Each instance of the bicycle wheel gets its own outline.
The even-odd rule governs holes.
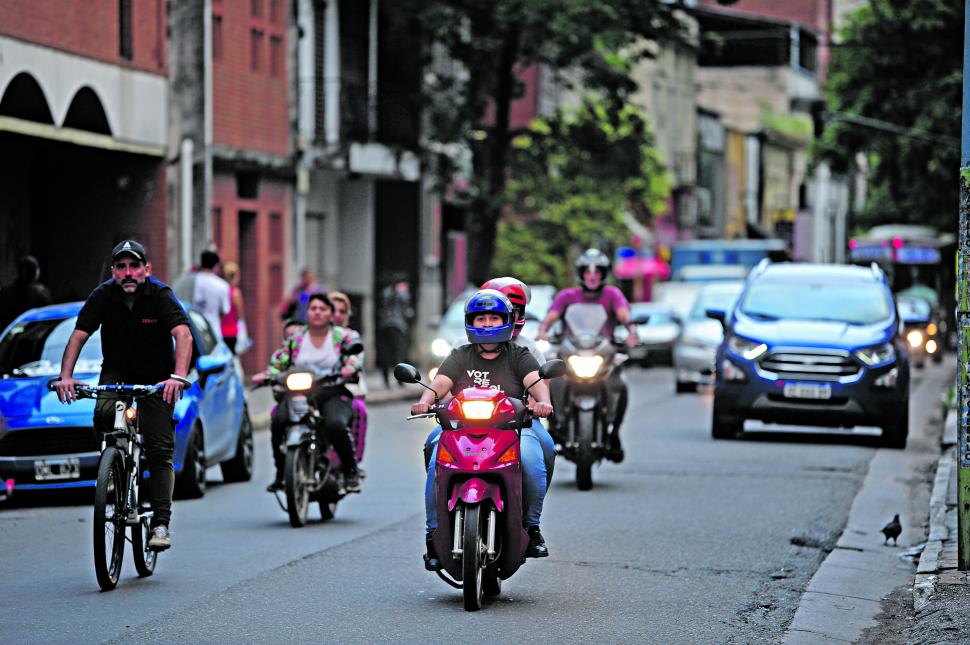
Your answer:
[[[94,523],[93,527],[95,571],[99,585],[103,591],[112,590],[117,584],[122,566],[125,537],[126,504],[125,473],[122,454],[114,447],[108,447],[102,455],[99,463],[94,504]]]
[[[157,560],[158,552],[153,550],[148,549],[147,544],[151,536],[150,522],[148,518],[141,518],[138,524],[131,526],[131,539],[134,564],[137,572],[140,577],[147,577],[153,574]]]

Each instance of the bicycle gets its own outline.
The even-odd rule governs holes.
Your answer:
[[[158,552],[148,549],[148,541],[151,536],[150,522],[153,512],[141,493],[141,463],[143,438],[139,431],[139,417],[136,404],[138,398],[156,395],[163,390],[160,386],[117,384],[93,386],[76,386],[77,398],[116,398],[113,432],[103,435],[95,489],[93,539],[95,572],[102,591],[114,589],[119,580],[123,559],[126,526],[130,526],[131,542],[135,567],[139,577],[151,577],[156,567]],[[59,378],[48,380],[47,389],[53,391],[53,385]]]

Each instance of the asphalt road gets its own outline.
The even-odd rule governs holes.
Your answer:
[[[876,446],[872,438],[793,433],[757,434],[738,441],[712,441],[709,433],[710,393],[675,395],[670,369],[630,370],[631,402],[624,433],[628,459],[621,465],[605,464],[594,471],[595,490],[577,492],[572,464],[560,460],[542,519],[551,558],[529,561],[504,586],[502,595],[477,614],[463,612],[460,594],[422,568],[423,533],[421,445],[430,422],[403,422],[408,404],[401,402],[372,406],[364,492],[341,503],[335,520],[294,530],[264,487],[272,475],[265,430],[257,434],[257,474],[250,484],[212,485],[204,499],[175,502],[172,549],[161,557],[154,577],[138,579],[128,558],[117,590],[99,593],[92,566],[90,501],[78,496],[0,509],[0,641],[5,642],[365,642],[636,642],[744,643],[779,638],[825,551],[840,534]]]

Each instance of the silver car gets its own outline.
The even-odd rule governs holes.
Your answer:
[[[676,393],[694,392],[699,384],[712,384],[716,351],[723,338],[723,329],[720,322],[706,317],[706,310],[712,308],[728,311],[733,308],[744,285],[743,281],[714,283],[706,285],[700,289],[684,324],[683,331],[674,347],[673,360],[675,369]]]

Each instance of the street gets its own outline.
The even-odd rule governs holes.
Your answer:
[[[257,432],[257,471],[251,483],[213,486],[202,500],[175,502],[172,550],[162,555],[154,577],[137,579],[129,555],[117,590],[99,593],[91,562],[91,501],[78,495],[64,500],[0,509],[0,566],[6,582],[0,609],[0,637],[5,642],[163,641],[168,642],[419,642],[439,640],[479,642],[749,642],[777,639],[793,615],[805,586],[842,529],[877,445],[870,437],[780,433],[750,434],[738,441],[710,440],[710,393],[674,396],[671,369],[627,370],[632,395],[624,433],[628,458],[620,465],[606,463],[594,471],[595,490],[584,493],[575,490],[573,465],[560,459],[542,519],[551,557],[530,561],[504,585],[503,593],[476,615],[462,611],[461,595],[422,569],[423,535],[421,442],[430,428],[428,421],[404,423],[405,402],[371,406],[364,493],[341,502],[335,520],[294,530],[264,487],[271,477],[267,430]],[[915,371],[914,398],[928,379],[942,368]]]

